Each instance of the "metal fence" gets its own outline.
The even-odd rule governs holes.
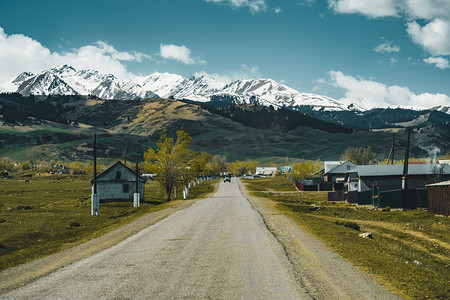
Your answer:
[[[436,186],[428,187],[428,194],[429,212],[435,214],[449,216],[450,214],[450,184],[445,186]]]
[[[345,201],[344,192],[344,190],[337,190],[339,191],[329,192],[328,195],[328,201]]]

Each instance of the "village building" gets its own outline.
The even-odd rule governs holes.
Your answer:
[[[256,170],[256,175],[260,175],[269,176],[275,175],[277,171],[277,168],[275,167],[257,167]]]
[[[373,186],[378,186],[383,191],[402,189],[403,165],[357,165],[349,161],[344,162],[335,162],[339,165],[334,164],[334,168],[332,168],[333,164],[329,165],[324,174],[324,182],[330,182],[334,185],[334,190],[359,191],[365,191],[372,190]],[[408,189],[425,188],[425,185],[444,180],[450,179],[450,166],[447,164],[426,164],[408,164]]]
[[[97,176],[97,194],[100,200],[133,200],[136,192],[136,172],[123,164],[122,162],[118,161],[110,167]],[[142,177],[138,175],[138,191],[140,199],[144,199],[144,187],[146,180]],[[93,184],[93,179],[90,183]]]
[[[358,174],[359,182],[358,191],[365,191],[372,190],[372,188],[375,184],[379,187],[381,191],[396,190],[402,189],[402,181],[404,165],[365,165],[356,167],[356,173]],[[424,188],[428,184],[434,183],[442,180],[446,180],[450,179],[450,168],[448,165],[430,164],[408,164],[408,189]]]
[[[324,176],[324,182],[340,183],[344,183],[347,175],[347,173],[354,172],[356,168],[356,164],[350,161],[339,161],[335,162],[325,162],[324,167],[325,171]]]

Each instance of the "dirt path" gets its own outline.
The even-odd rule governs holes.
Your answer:
[[[311,235],[303,230],[294,222],[284,215],[277,212],[274,202],[268,199],[252,197],[248,193],[242,183],[241,190],[244,195],[250,201],[252,205],[262,216],[266,224],[269,229],[284,247],[286,253],[298,276],[310,295],[317,299],[402,299],[401,296],[394,294],[371,277],[358,268],[350,264],[341,257],[330,250],[326,246]]]

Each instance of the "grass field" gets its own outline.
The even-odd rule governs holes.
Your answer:
[[[314,235],[321,240],[334,251],[353,263],[375,276],[382,282],[392,287],[407,297],[415,299],[448,299],[450,292],[450,218],[433,215],[424,210],[400,211],[382,211],[363,208],[348,204],[328,202],[326,192],[300,192],[284,177],[271,178],[243,180],[254,196],[269,198],[277,203],[277,209],[297,222],[301,227]],[[365,232],[372,232],[374,239],[365,239],[358,236]]]
[[[100,216],[90,216],[90,179],[84,176],[64,175],[55,175],[39,176],[35,175],[31,177],[15,177],[5,180],[0,178],[0,271],[71,247],[108,232],[145,214],[169,207],[172,203],[166,203],[164,192],[155,181],[149,181],[146,185],[145,199],[139,208],[134,208],[132,202],[112,202],[100,204]],[[190,198],[201,197],[214,190],[215,181],[208,181],[190,190]]]

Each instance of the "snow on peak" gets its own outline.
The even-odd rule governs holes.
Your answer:
[[[300,92],[269,78],[242,79],[226,84],[208,76],[194,76],[186,78],[176,74],[156,72],[147,76],[137,77],[128,81],[123,81],[111,74],[103,74],[95,70],[87,69],[79,71],[65,63],[36,75],[25,72],[10,81],[0,85],[1,91],[14,92],[19,92],[25,95],[32,94],[44,95],[49,94],[74,94],[87,95],[91,94],[106,99],[117,99],[122,100],[155,97],[182,99],[205,102],[212,101],[223,101],[233,103],[256,103],[267,106],[297,108],[301,106],[310,106],[316,110],[354,110],[359,111],[364,110],[354,104],[347,103],[324,96]]]
[[[142,77],[137,77],[135,80],[142,88],[141,94],[144,94],[150,91],[160,96],[160,97],[167,98],[173,94],[173,89],[181,83],[184,79],[182,76],[174,74],[166,73],[160,73],[156,72],[148,76]]]
[[[17,91],[23,95],[59,95],[78,94],[76,91],[60,78],[56,75],[49,71],[47,71],[38,75],[32,76],[23,81],[18,88]]]
[[[205,76],[201,76],[197,77],[192,75],[190,78],[186,78],[175,87],[172,92],[171,96],[177,99],[185,99],[203,102],[209,101],[209,95],[213,93],[221,90],[225,85],[225,84],[212,78]]]
[[[60,65],[51,69],[50,71],[55,74],[61,77],[74,75],[77,71],[72,67],[65,64],[61,64],[63,65]]]

